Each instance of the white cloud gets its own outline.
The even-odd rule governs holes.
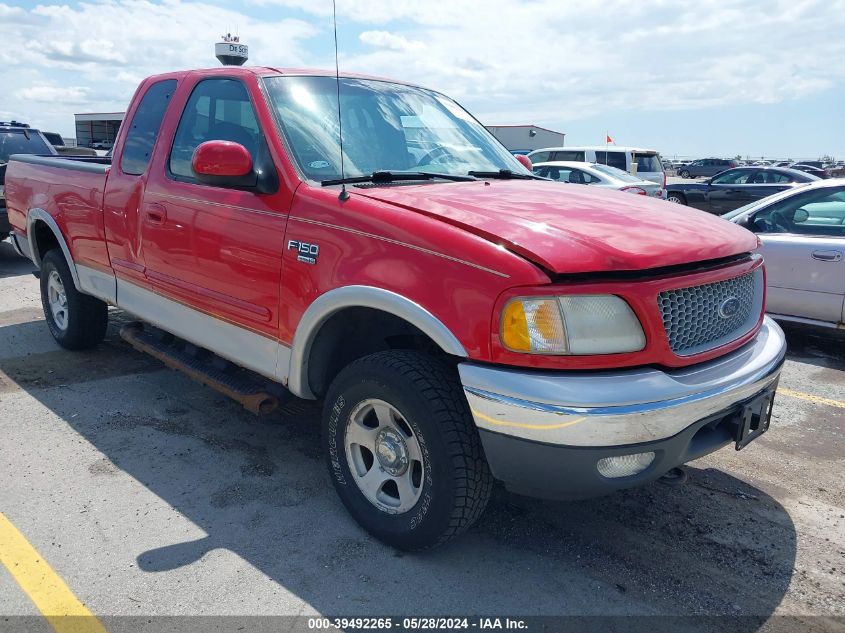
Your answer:
[[[420,41],[410,40],[401,35],[379,30],[380,31],[364,31],[359,36],[360,41],[366,44],[377,47],[384,48],[391,50],[409,52],[422,50],[426,48],[426,44]]]
[[[385,30],[363,32],[359,39],[382,49],[341,56],[343,69],[418,81],[470,102],[480,115],[503,122],[559,122],[615,110],[670,110],[747,103],[772,103],[809,95],[845,81],[845,67],[835,61],[845,57],[845,0],[768,0],[764,3],[750,3],[745,0],[706,0],[682,4],[671,0],[633,3],[623,0],[588,2],[481,0],[427,0],[337,0],[338,24],[341,33],[357,24],[398,24],[402,34]],[[309,0],[262,0],[308,12],[330,25],[332,3]],[[401,45],[408,41],[425,46],[425,56],[416,48]]]
[[[306,21],[295,19],[262,19],[245,16],[234,8],[226,8],[198,0],[117,0],[110,2],[83,2],[77,5],[59,4],[39,4],[28,10],[10,6],[0,1],[0,21],[3,25],[3,44],[0,48],[0,67],[2,71],[0,110],[14,113],[15,117],[41,127],[66,133],[73,131],[72,111],[119,111],[125,108],[140,80],[149,75],[173,70],[214,66],[213,45],[224,31],[238,27],[242,33],[247,33],[254,60],[286,65],[307,65],[307,47],[301,43],[321,31]],[[55,93],[55,102],[40,98]]]
[[[16,92],[15,96],[20,99],[26,101],[32,101],[42,103],[50,103],[61,102],[73,105],[88,103],[88,90],[83,87],[63,87],[47,85],[38,85],[22,89]]]

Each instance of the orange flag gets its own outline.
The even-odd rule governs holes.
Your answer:
[[[606,135],[606,143],[614,143],[613,139],[608,135]]]

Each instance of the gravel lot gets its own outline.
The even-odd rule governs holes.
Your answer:
[[[347,515],[332,489],[318,448],[318,406],[298,401],[279,414],[260,418],[129,348],[116,334],[123,315],[115,311],[107,340],[92,352],[70,353],[55,346],[44,322],[33,267],[3,242],[0,255],[0,509],[90,610],[100,616],[291,614],[392,615],[791,615],[786,630],[843,630],[845,611],[845,502],[842,471],[845,448],[845,336],[789,328],[789,352],[770,432],[738,454],[731,447],[689,465],[689,481],[680,487],[662,483],[600,499],[563,504],[522,498],[498,488],[485,515],[472,531],[447,547],[421,554],[401,554],[369,538]],[[39,611],[0,564],[0,616],[37,615]],[[739,630],[758,630],[760,619],[735,620]]]

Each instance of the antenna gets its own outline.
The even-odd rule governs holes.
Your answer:
[[[336,0],[332,0],[333,14],[334,39],[336,74],[337,102],[339,133],[340,162],[341,170],[341,180],[345,180],[345,173],[343,147],[341,110],[340,95],[339,67],[338,56],[337,24],[336,13]],[[340,201],[346,201],[350,196],[346,189],[345,183],[342,183],[342,188],[339,197]]]

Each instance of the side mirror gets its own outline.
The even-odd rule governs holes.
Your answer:
[[[252,159],[247,149],[242,144],[221,140],[212,140],[200,144],[194,152],[192,159],[192,169],[200,181],[209,184],[216,184],[207,180],[211,179],[232,178],[241,178],[251,173],[253,168]]]
[[[736,224],[746,229],[753,230],[753,223],[754,215],[752,214],[741,219],[736,222]]]
[[[262,139],[258,146],[254,163],[248,150],[241,144],[223,140],[212,140],[204,142],[196,148],[192,157],[192,169],[199,183],[211,186],[247,191],[259,194],[274,194],[280,189],[280,180],[267,146],[266,142]]]
[[[532,171],[533,165],[531,159],[527,156],[522,154],[518,154],[514,156],[527,170]]]

